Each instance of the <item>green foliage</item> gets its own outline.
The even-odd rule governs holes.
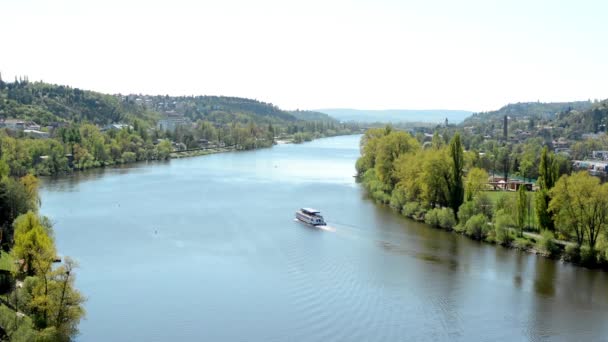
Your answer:
[[[411,218],[418,219],[423,212],[424,212],[420,203],[416,202],[408,202],[403,206],[402,213],[403,215]]]
[[[449,148],[449,152],[451,159],[451,176],[449,184],[448,182],[449,194],[449,203],[454,213],[457,213],[459,208],[464,200],[463,169],[464,165],[463,148],[461,142],[460,134],[458,132],[452,139]]]
[[[488,181],[489,176],[487,172],[483,169],[475,167],[468,171],[466,178],[465,190],[465,201],[471,201],[479,193],[484,190]]]
[[[518,237],[512,242],[512,246],[518,249],[525,250],[529,250],[533,247],[533,243],[529,240],[525,238],[521,237]]]
[[[456,225],[456,220],[454,214],[450,208],[435,208],[428,211],[425,215],[425,223],[426,223],[435,227],[440,227],[446,229],[453,229]]]
[[[590,247],[586,245],[580,247],[580,263],[585,266],[590,267],[595,267],[597,264],[597,251],[593,248]]]
[[[490,230],[490,226],[488,224],[488,220],[486,216],[482,214],[477,214],[468,219],[465,224],[465,233],[472,238],[477,240],[481,240],[485,239],[487,235]]]
[[[560,231],[564,231],[565,235],[570,235],[575,236],[576,242],[580,245],[586,244],[593,250],[601,233],[608,234],[608,182],[600,186],[600,180],[596,177],[590,176],[586,171],[581,171],[570,176],[566,175],[562,176],[551,191],[551,197],[550,208],[551,212],[555,214],[556,221]]]
[[[439,222],[439,226],[442,228],[447,229],[453,229],[456,225],[456,219],[454,214],[451,208],[441,208],[438,212],[437,214]]]
[[[429,210],[425,215],[425,223],[435,227],[439,227],[439,213],[441,209],[437,208],[436,208]]]
[[[401,187],[402,186],[398,186],[393,189],[393,190],[391,194],[390,204],[391,208],[400,210],[406,204],[407,200],[407,196],[405,188]]]
[[[580,245],[570,244],[565,247],[565,251],[564,258],[567,262],[568,261],[575,263],[578,263],[580,260],[581,254],[580,256],[581,250]]]
[[[30,318],[26,316],[17,316],[17,313],[4,305],[0,305],[0,326],[8,336],[12,342],[28,342],[37,340],[37,335]]]
[[[554,234],[550,231],[546,230],[541,233],[541,238],[537,241],[536,246],[537,250],[546,255],[553,257],[557,256],[560,252],[560,247],[556,244]]]
[[[458,220],[460,225],[464,226],[468,220],[480,212],[473,201],[468,201],[464,203],[463,203],[459,209],[457,216],[458,216]]]
[[[518,191],[517,204],[517,226],[519,229],[519,235],[523,237],[523,231],[525,223],[526,214],[526,210],[528,206],[528,199],[525,187],[521,185]]]
[[[501,209],[496,212],[494,216],[493,222],[494,230],[494,241],[499,244],[507,246],[513,242],[514,238],[511,228],[514,226],[514,221],[512,215],[508,212]]]

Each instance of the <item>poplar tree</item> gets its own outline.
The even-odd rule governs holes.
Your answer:
[[[452,166],[449,185],[450,205],[455,215],[457,215],[459,207],[461,206],[464,200],[463,168],[464,163],[463,150],[459,133],[456,133],[454,137],[450,140],[449,151],[452,163],[451,168]]]

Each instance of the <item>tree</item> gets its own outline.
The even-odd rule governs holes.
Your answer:
[[[474,198],[477,193],[483,190],[488,182],[489,175],[485,170],[480,168],[474,167],[468,171],[466,178],[465,189],[465,200],[470,202]]]
[[[390,186],[392,188],[397,182],[395,175],[395,168],[394,161],[402,154],[419,149],[419,145],[416,139],[408,133],[400,131],[391,131],[390,133],[380,138],[377,147],[375,162],[375,168],[379,180]]]
[[[551,200],[549,207],[550,211],[555,214],[557,224],[561,231],[566,235],[574,235],[578,246],[587,241],[589,247],[593,250],[601,233],[607,231],[608,219],[608,183],[601,185],[599,179],[590,175],[585,171],[580,171],[570,176],[566,175],[561,177],[550,192]]]
[[[37,274],[44,274],[50,270],[53,261],[56,255],[54,243],[49,232],[50,228],[43,225],[41,219],[31,211],[22,215],[15,220],[14,227],[15,241],[12,252],[15,260],[22,260],[22,265],[21,272],[30,276]]]
[[[523,231],[525,223],[525,218],[527,206],[527,195],[525,185],[521,184],[518,190],[517,207],[517,225],[519,229],[519,236],[522,237],[523,235]]]
[[[457,132],[450,142],[449,152],[451,159],[451,176],[449,184],[449,196],[450,206],[455,214],[457,214],[458,210],[464,199],[463,170],[464,161],[463,154],[463,149],[461,143],[460,134]]]
[[[542,151],[540,160],[538,184],[540,188],[536,196],[536,210],[539,224],[542,229],[547,229],[551,231],[555,231],[554,221],[549,209],[549,203],[551,199],[549,190],[554,186],[557,176],[556,166],[552,156],[548,151],[547,147],[545,146]]]

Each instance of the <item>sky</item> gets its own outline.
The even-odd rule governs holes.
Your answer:
[[[5,81],[26,74],[31,82],[38,80],[108,93],[130,93],[182,95],[220,95],[245,97],[273,103],[284,109],[350,108],[369,109],[454,109],[481,111],[497,109],[508,103],[531,101],[564,101],[608,98],[608,24],[605,19],[608,12],[608,1],[564,0],[460,0],[456,1],[358,0],[312,0],[300,1],[278,0],[164,0],[0,0],[0,72]]]

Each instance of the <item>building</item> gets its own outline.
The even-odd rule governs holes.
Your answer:
[[[608,151],[592,151],[592,158],[595,159],[604,160],[608,160]]]
[[[37,130],[29,129],[25,129],[23,132],[28,136],[35,138],[38,138],[45,139],[50,137],[50,134],[47,132],[45,132]]]
[[[157,125],[157,129],[164,131],[175,131],[176,128],[189,125],[189,120],[183,116],[177,115],[167,115],[166,117],[158,121]]]
[[[22,130],[26,128],[26,122],[20,119],[3,119],[1,120],[0,121],[0,128],[6,128],[14,130]]]
[[[127,129],[133,129],[133,127],[131,125],[119,123],[113,123],[103,127],[100,129],[102,132],[112,130],[121,130],[126,128]]]

